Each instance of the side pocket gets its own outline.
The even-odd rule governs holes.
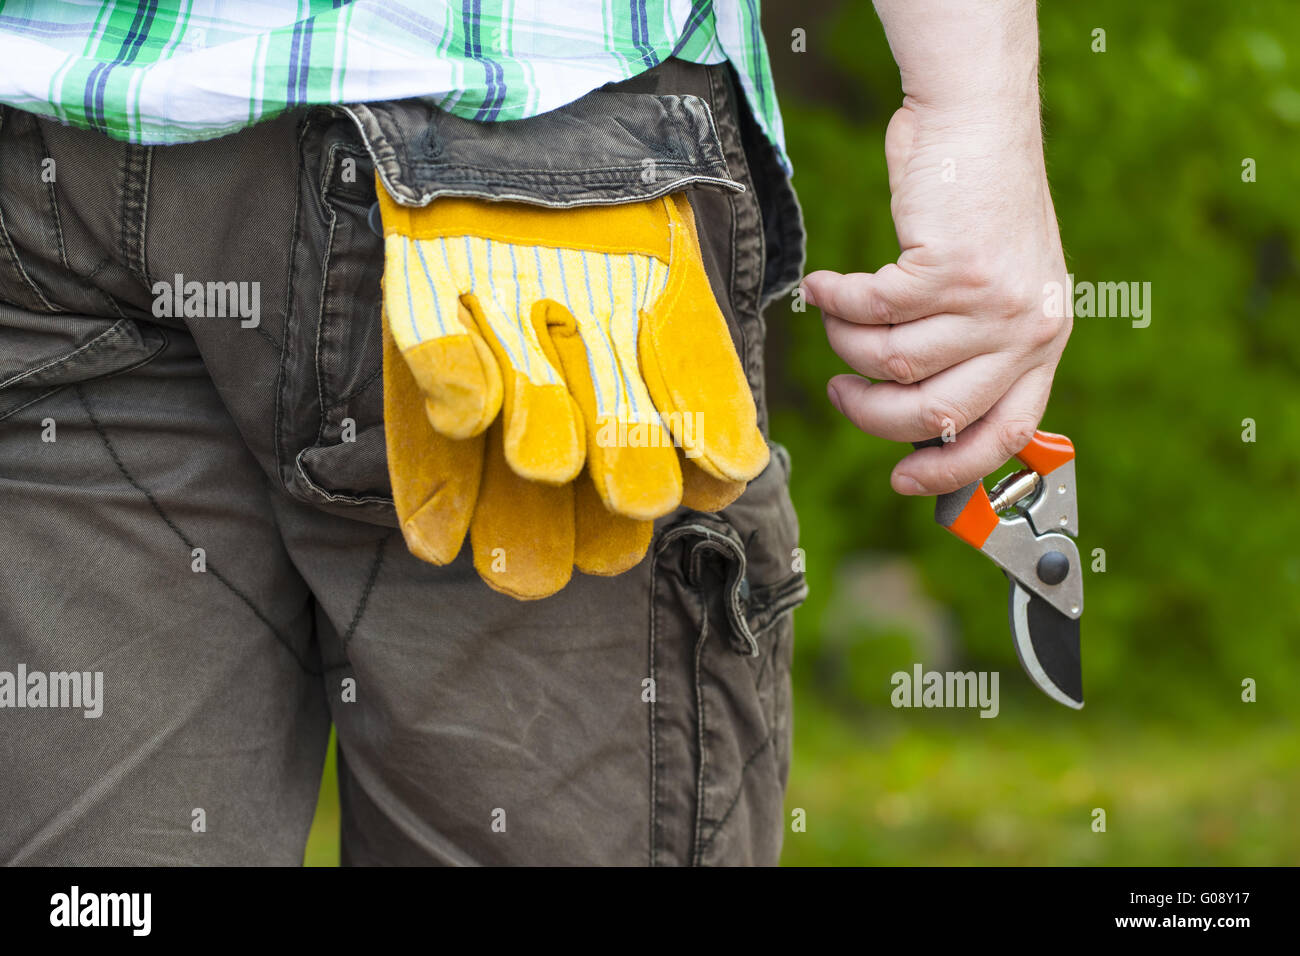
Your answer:
[[[30,312],[0,303],[0,422],[71,384],[87,382],[126,372],[145,364],[157,356],[166,345],[166,334],[158,327],[138,324],[130,319],[113,320],[96,317],[61,314],[52,315]]]
[[[771,464],[738,501],[717,515],[689,512],[664,529],[657,541],[652,572],[651,668],[656,698],[652,707],[652,802],[651,863],[663,865],[776,864],[784,832],[783,799],[788,776],[791,732],[790,669],[793,636],[792,611],[805,599],[807,587],[796,555],[798,528],[788,489],[788,454],[774,444]]]
[[[286,332],[280,382],[277,455],[284,484],[293,496],[326,510],[381,524],[393,523],[382,422],[382,370],[380,324],[380,279],[383,268],[383,243],[369,228],[368,213],[375,201],[373,165],[352,124],[336,110],[321,108],[307,114],[301,136],[298,239],[290,285],[293,302]]]

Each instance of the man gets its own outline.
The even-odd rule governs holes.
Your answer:
[[[331,720],[338,730],[343,861],[350,864],[499,863],[716,864],[777,862],[789,761],[791,613],[805,595],[784,450],[766,441],[761,308],[799,279],[803,237],[754,4],[558,2],[531,16],[504,4],[358,2],[258,14],[243,6],[180,15],[133,3],[0,12],[0,51],[11,65],[0,99],[0,477],[8,531],[0,542],[0,664],[0,858],[15,864],[297,863],[302,856]],[[1040,417],[1069,323],[1042,316],[1034,292],[1064,272],[1040,151],[1032,3],[879,2],[907,94],[886,141],[902,256],[873,274],[807,276],[804,293],[823,310],[831,345],[861,374],[832,380],[831,400],[864,430],[900,441],[955,434],[960,440],[905,457],[892,480],[900,493],[942,493],[988,472],[1024,444]]]

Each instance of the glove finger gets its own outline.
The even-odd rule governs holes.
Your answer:
[[[516,246],[467,237],[461,243],[473,291],[463,299],[502,371],[505,459],[522,478],[559,485],[573,480],[582,468],[586,452],[585,438],[578,410],[560,373],[542,349],[532,321],[533,307],[540,294],[534,264],[518,262]]]
[[[768,446],[757,426],[757,413],[753,397],[723,316],[716,303],[702,263],[694,217],[687,198],[679,192],[663,200],[672,226],[672,252],[665,289],[641,322],[638,344],[641,372],[668,429],[701,469],[719,480],[748,481],[760,474],[768,462]]]
[[[568,309],[552,301],[536,319],[539,335],[553,350],[587,429],[587,470],[595,488],[609,510],[639,520],[651,520],[675,509],[681,501],[681,476],[671,435],[666,431],[637,368],[638,305],[647,287],[650,257],[591,254],[568,250],[557,253],[557,267],[568,291]]]
[[[450,269],[444,239],[416,239],[394,232],[385,237],[384,301],[395,341],[427,399],[426,412],[433,427],[450,438],[466,438],[483,432],[498,413],[502,398],[502,381],[496,358],[483,340],[459,299],[460,289]]]
[[[469,527],[479,489],[485,436],[481,435],[462,440],[453,440],[433,429],[423,409],[425,397],[396,344],[386,313],[382,314],[385,436],[390,479],[401,530],[411,553],[422,560],[441,565],[449,563],[458,555]]]
[[[482,481],[470,531],[475,567],[482,579],[493,589],[519,599],[535,599],[549,596],[561,590],[570,580],[574,562],[575,528],[574,490],[572,482],[558,486],[524,479],[517,475],[505,458],[502,436],[504,425],[498,420],[487,433]]]
[[[691,509],[704,512],[719,512],[733,502],[748,488],[748,482],[719,479],[700,468],[692,459],[683,455],[680,461],[683,479],[682,505]]]
[[[588,472],[584,471],[574,482],[575,504],[575,564],[582,573],[605,576],[619,575],[637,565],[647,553],[654,531],[653,522],[633,519],[610,511],[601,498]]]

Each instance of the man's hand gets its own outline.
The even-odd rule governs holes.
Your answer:
[[[879,2],[877,6],[903,74],[905,100],[888,125],[885,145],[895,225],[902,252],[897,261],[869,274],[812,273],[802,283],[809,299],[822,310],[831,348],[863,377],[839,374],[827,386],[832,403],[863,431],[896,441],[917,441],[941,436],[955,440],[911,453],[896,466],[890,481],[898,493],[934,495],[954,490],[995,470],[1027,444],[1044,412],[1053,375],[1071,328],[1071,318],[1045,312],[1045,284],[1065,281],[1065,264],[1043,163],[1037,91],[1037,39],[1033,5],[1017,0],[974,6],[951,0]],[[965,60],[971,72],[963,73],[954,60]]]

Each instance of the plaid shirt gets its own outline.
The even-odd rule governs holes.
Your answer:
[[[561,106],[608,82],[630,78],[672,55],[700,63],[732,62],[758,121],[786,164],[782,126],[759,22],[759,0],[323,0],[265,3],[246,0],[141,0],[101,3],[90,0],[0,0],[0,103],[137,143],[169,145],[225,135],[299,105],[431,97],[451,113],[482,122],[526,118]]]

